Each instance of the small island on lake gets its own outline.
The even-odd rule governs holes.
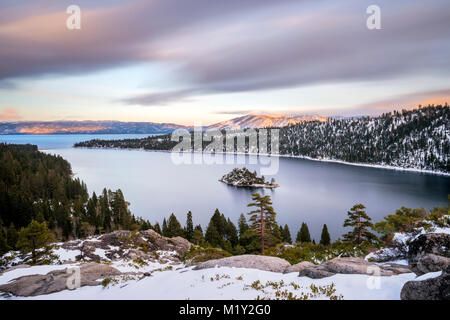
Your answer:
[[[256,171],[252,173],[245,167],[241,169],[239,168],[235,168],[229,173],[224,175],[219,181],[223,182],[229,185],[232,185],[237,187],[260,188],[276,188],[280,186],[275,183],[275,179],[273,177],[270,182],[265,181],[264,176],[260,177],[257,176]]]

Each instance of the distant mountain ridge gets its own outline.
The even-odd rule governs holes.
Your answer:
[[[189,129],[193,127],[169,123],[139,122],[103,121],[25,121],[23,122],[6,122],[0,123],[0,134],[165,134],[177,129]],[[289,125],[294,125],[301,122],[316,121],[326,121],[327,118],[315,115],[298,116],[272,115],[260,115],[250,114],[214,124],[209,126],[204,127],[204,129],[237,129],[252,128],[281,127]]]
[[[85,134],[163,134],[170,133],[176,129],[186,129],[189,127],[170,123],[136,122],[104,121],[65,121],[39,122],[31,121],[29,122],[6,122],[0,123],[0,134]]]
[[[323,122],[327,121],[328,118],[317,115],[308,115],[290,116],[274,114],[270,115],[262,115],[251,114],[235,118],[215,124],[209,126],[208,129],[232,129],[255,128],[280,127],[297,124],[303,122],[318,121]]]

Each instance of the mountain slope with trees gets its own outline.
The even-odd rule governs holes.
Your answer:
[[[446,104],[442,105],[422,107],[412,110],[395,111],[375,117],[367,117],[344,119],[329,119],[325,122],[317,121],[299,123],[295,125],[280,128],[280,136],[279,151],[280,155],[305,157],[326,160],[337,160],[352,163],[356,163],[432,171],[437,172],[450,173],[449,159],[450,155],[450,107]],[[111,140],[92,140],[75,144],[75,147],[102,148],[123,148],[153,150],[172,150],[179,141],[171,141],[171,134],[141,139]],[[203,150],[210,142],[203,141]],[[245,152],[249,152],[247,144]]]
[[[149,224],[141,219],[136,219],[129,210],[121,190],[113,191],[104,189],[99,197],[95,193],[89,198],[86,185],[78,179],[73,178],[70,164],[61,157],[39,152],[36,145],[16,145],[0,144],[0,234],[6,237],[7,248],[14,249],[19,247],[18,242],[24,234],[24,228],[36,226],[45,222],[46,227],[60,240],[75,238],[121,229],[132,229],[142,226],[148,228]]]

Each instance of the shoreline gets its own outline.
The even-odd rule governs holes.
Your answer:
[[[279,187],[279,185],[277,184],[262,184],[244,185],[236,185],[232,183],[227,182],[221,179],[217,180],[224,183],[226,183],[225,184],[239,188],[265,188],[274,189]]]
[[[336,163],[340,164],[349,165],[360,167],[365,167],[390,170],[412,172],[417,173],[439,175],[443,176],[450,177],[450,173],[439,171],[435,171],[426,169],[412,168],[407,168],[388,165],[376,164],[353,162],[349,162],[341,160],[324,158],[312,158],[308,156],[295,155],[283,154],[266,154],[252,153],[232,152],[234,153],[226,152],[215,152],[218,154],[226,155],[224,154],[244,155],[255,156],[278,157],[308,160],[322,162]],[[71,148],[80,149],[88,149],[111,150],[145,151],[148,152],[162,152],[171,153],[174,151],[168,150],[153,150],[141,148],[119,148],[97,147],[73,147]],[[176,151],[179,153],[205,153],[202,151]]]

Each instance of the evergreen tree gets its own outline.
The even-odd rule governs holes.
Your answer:
[[[239,242],[238,232],[237,231],[236,227],[229,218],[227,221],[226,234],[226,235],[225,239],[231,243],[229,244],[233,247],[236,246]]]
[[[2,255],[11,250],[11,247],[7,245],[7,240],[3,232],[3,229],[0,224],[0,255]]]
[[[168,233],[168,228],[167,223],[165,217],[163,220],[162,231],[162,235],[166,237],[169,236]]]
[[[304,222],[303,222],[300,229],[298,233],[297,232],[296,242],[304,243],[308,243],[311,242],[311,239],[309,230],[307,224]]]
[[[203,245],[205,241],[205,239],[203,235],[202,227],[199,225],[197,225],[194,229],[192,238],[192,242],[197,245]]]
[[[241,214],[238,221],[239,237],[241,237],[249,228],[245,217],[244,214],[241,213]]]
[[[292,242],[291,234],[289,228],[287,224],[285,224],[284,228],[281,230],[283,230],[282,234],[283,240],[283,242],[289,243],[293,243]]]
[[[262,196],[258,193],[252,193],[252,200],[255,201],[249,204],[248,203],[248,207],[255,207],[255,210],[253,210],[248,213],[250,216],[249,220],[251,224],[250,227],[255,232],[258,237],[260,241],[260,245],[261,253],[264,254],[264,249],[273,243],[275,237],[273,233],[275,229],[279,231],[278,227],[275,220],[276,214],[272,206],[271,207],[272,203],[269,195]]]
[[[325,246],[329,246],[331,244],[330,237],[326,224],[325,223],[322,230],[320,244]]]
[[[172,213],[169,218],[167,225],[167,236],[170,237],[175,237],[179,236],[182,237],[184,236],[184,231],[181,226],[181,225],[174,214]]]
[[[190,210],[187,214],[187,217],[185,229],[185,238],[189,241],[193,240],[192,239],[193,234],[194,230],[192,216],[192,214]]]
[[[153,230],[159,234],[162,235],[161,227],[160,226],[158,222],[156,222],[153,227]]]
[[[16,248],[16,244],[18,239],[18,233],[13,222],[12,221],[9,227],[8,226],[6,237],[8,246],[12,249],[14,250]]]
[[[50,248],[47,247],[47,244],[55,240],[53,235],[47,228],[45,222],[41,223],[34,220],[25,228],[21,228],[18,235],[18,241],[16,245],[22,252],[26,253],[31,252],[33,265],[39,262],[39,258],[43,256],[48,253]],[[41,248],[44,248],[44,250],[37,250]]]
[[[364,241],[372,242],[377,240],[377,237],[373,233],[369,232],[368,228],[373,228],[373,224],[370,222],[371,218],[366,214],[365,210],[365,206],[361,204],[355,204],[348,212],[348,218],[344,222],[344,227],[349,227],[353,228],[351,231],[343,235],[344,241],[348,241],[353,243],[360,244]]]
[[[214,224],[214,220],[212,219],[211,219],[207,227],[205,234],[205,239],[211,246],[216,247],[223,247],[224,238],[223,240],[223,238],[218,231]]]

